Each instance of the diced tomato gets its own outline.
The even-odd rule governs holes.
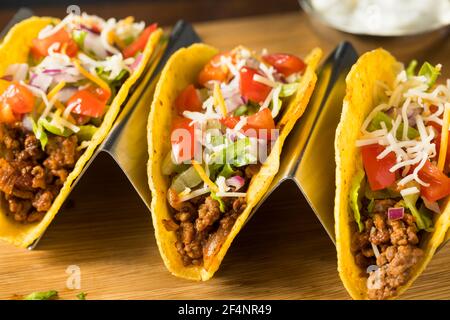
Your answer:
[[[4,92],[0,97],[1,106],[0,113],[0,122],[7,123],[11,123],[20,120],[22,114],[28,113],[32,111],[35,103],[35,98],[31,91],[24,86],[16,82],[13,82],[8,86]]]
[[[157,23],[153,23],[143,30],[136,40],[129,45],[123,49],[123,54],[124,58],[135,57],[136,53],[144,51],[146,45],[151,34],[157,29],[158,25]]]
[[[79,90],[69,99],[67,103],[67,107],[70,108],[72,113],[87,116],[96,118],[101,116],[104,114],[107,100],[109,99],[109,93],[102,89],[98,87],[94,88],[90,87],[85,89]]]
[[[274,67],[277,71],[283,74],[284,76],[288,76],[294,73],[302,72],[306,69],[306,64],[299,58],[290,54],[278,53],[276,54],[270,54],[262,56],[263,60]]]
[[[42,39],[36,38],[32,40],[32,44],[31,51],[34,57],[39,58],[47,56],[49,47],[55,43],[60,43],[59,48],[55,52],[61,52],[63,47],[65,47],[65,51],[68,56],[73,57],[75,56],[78,50],[78,47],[76,43],[71,37],[69,33],[62,28],[55,33],[47,37]]]
[[[433,202],[441,199],[445,197],[450,194],[450,179],[434,165],[428,160],[419,172],[418,174],[420,179],[430,185],[426,187],[421,185],[421,193],[428,201]]]
[[[109,99],[111,95],[111,91],[104,90],[103,88],[99,87],[89,87],[88,89],[101,101],[105,102],[106,103]]]
[[[275,129],[275,125],[274,120],[272,117],[270,109],[266,108],[254,114],[247,117],[247,123],[244,125],[242,130],[245,135],[250,136],[256,136],[260,138],[268,137],[268,139],[272,139],[271,130]],[[233,116],[222,119],[221,122],[227,127],[233,129],[239,121],[241,117]],[[265,129],[265,131],[260,131],[261,129]]]
[[[240,70],[240,87],[241,95],[249,100],[260,103],[264,101],[270,92],[271,92],[272,88],[268,86],[253,79],[254,75],[258,74],[262,76],[262,74],[256,70],[252,68],[248,67],[242,67]]]
[[[202,110],[202,101],[201,101],[198,93],[195,87],[191,84],[186,87],[180,94],[177,98],[175,102],[175,105],[179,114],[181,115],[184,111],[193,111],[198,112]]]
[[[10,106],[13,113],[20,114],[28,113],[32,111],[35,103],[35,97],[29,89],[22,85],[16,82],[12,82],[8,87],[2,95],[1,99],[4,104],[8,104]]]
[[[364,168],[367,175],[370,187],[373,191],[380,190],[390,186],[395,182],[396,177],[394,172],[390,172],[389,169],[396,164],[396,158],[394,153],[392,152],[382,159],[377,159],[377,157],[380,153],[384,151],[385,147],[378,144],[374,144],[361,147],[361,150]]]
[[[219,65],[222,56],[231,56],[230,52],[224,52],[226,53],[221,53],[214,56],[203,68],[199,74],[198,79],[198,83],[203,86],[209,81],[215,80],[216,81],[223,82],[227,80],[229,73],[228,67],[225,65]]]
[[[176,157],[177,162],[180,163],[192,159],[194,155],[195,139],[195,134],[194,125],[192,126],[189,125],[192,120],[182,117],[177,117],[172,120],[171,137],[172,150],[178,150]]]

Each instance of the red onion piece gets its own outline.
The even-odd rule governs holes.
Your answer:
[[[232,177],[227,179],[226,182],[227,186],[233,187],[236,189],[233,191],[236,191],[243,187],[245,183],[245,179],[243,177],[239,176],[234,176]]]
[[[242,105],[242,100],[240,95],[238,92],[238,94],[231,97],[225,100],[225,102],[226,108],[228,112],[232,112]]]
[[[44,92],[48,92],[47,91],[53,80],[54,79],[50,76],[43,73],[39,73],[41,74],[33,74],[33,75],[30,80],[30,85],[31,85],[40,89]]]
[[[47,69],[43,70],[43,73],[50,75],[54,75],[59,74],[63,71],[60,69]]]
[[[143,55],[142,53],[139,53],[136,57],[134,62],[130,65],[130,69],[133,71],[135,71],[138,67],[142,59]]]
[[[388,219],[391,220],[398,220],[403,218],[404,216],[404,209],[403,207],[400,207],[396,208],[389,208],[388,211]]]

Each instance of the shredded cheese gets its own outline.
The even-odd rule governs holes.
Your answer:
[[[48,101],[50,101],[55,100],[52,98],[55,98],[57,93],[67,84],[63,81],[61,82],[59,82],[49,93],[47,97]],[[54,103],[54,102],[50,104],[51,103],[46,103],[44,99],[40,106],[41,109],[44,108],[44,104],[45,106],[45,108],[41,116],[41,117],[45,118],[49,113]]]
[[[225,117],[227,116],[227,110],[223,96],[220,88],[220,84],[217,82],[215,82],[214,85],[214,94],[213,92],[214,98],[214,105],[218,106],[224,118]]]
[[[401,190],[400,192],[402,196],[406,196],[408,195],[420,193],[420,190],[416,187],[409,187],[411,188],[406,188]]]
[[[63,126],[68,128],[74,132],[77,133],[80,129],[79,127],[75,125],[61,117],[57,114],[53,113],[49,113],[50,116],[53,117],[55,122],[52,123],[52,124],[56,122]]]
[[[281,105],[279,97],[279,95],[281,91],[281,85],[279,85],[273,90],[272,99],[272,108],[271,115],[272,113],[272,118],[276,118],[281,109]]]
[[[259,82],[268,86],[276,88],[277,84],[275,81],[269,80],[269,79],[258,74],[254,74],[253,79],[254,81]]]
[[[62,89],[63,89],[66,84],[64,81],[61,81],[49,92],[48,97],[49,100],[56,96],[57,93]]]
[[[106,22],[102,31],[101,32],[100,36],[100,40],[105,49],[115,55],[121,55],[121,52],[116,48],[110,44],[110,34],[113,30],[117,21],[113,18],[109,18]]]
[[[355,142],[358,147],[373,144],[379,144],[386,147],[376,158],[382,159],[394,152],[397,162],[389,169],[391,173],[401,169],[401,178],[396,184],[401,187],[413,181],[417,182],[422,186],[428,186],[428,184],[421,180],[418,174],[427,161],[436,157],[435,132],[429,122],[435,122],[443,126],[441,141],[442,147],[439,156],[438,164],[441,172],[444,166],[446,154],[448,147],[448,136],[450,113],[444,106],[450,103],[450,83],[435,86],[431,92],[428,86],[426,77],[407,77],[404,70],[397,75],[392,91],[383,84],[377,83],[378,87],[385,90],[389,103],[381,103],[372,109],[361,126],[362,137]],[[391,124],[382,122],[378,125],[382,128],[371,132],[367,129],[378,113],[388,111],[392,118]],[[411,127],[416,127],[419,136],[413,139],[407,136]],[[418,189],[407,188],[403,192],[415,193]],[[430,109],[431,104],[437,108],[432,113]],[[391,130],[386,130],[390,124]],[[448,126],[443,128],[446,121]],[[448,114],[444,115],[444,109]]]
[[[179,196],[179,200],[180,202],[184,202],[199,196],[210,192],[210,190],[207,186],[206,188],[201,188],[193,191],[185,195],[181,196]]]
[[[206,174],[203,168],[198,162],[194,161],[192,161],[192,164],[195,170],[196,170],[200,177],[205,183],[205,184],[209,186],[210,190],[216,193],[220,191],[219,190],[218,187],[214,184]]]
[[[101,88],[111,94],[111,92],[110,88],[106,82],[105,82],[101,79],[100,78],[93,75],[81,66],[81,65],[78,60],[74,59],[73,62],[75,66],[83,76],[84,76],[88,79],[96,84]]]
[[[439,170],[443,171],[445,165],[448,146],[448,133],[450,117],[450,103],[445,104],[445,109],[443,119],[443,124],[442,128],[440,146],[440,150],[438,160],[438,166]]]
[[[219,197],[246,197],[246,193],[242,192],[218,192],[215,194]]]
[[[86,141],[82,141],[80,145],[77,147],[77,151],[80,151],[84,149],[88,148],[91,142],[89,139],[89,141],[85,140]]]

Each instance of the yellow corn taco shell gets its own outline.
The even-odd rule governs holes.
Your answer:
[[[74,168],[67,178],[63,186],[43,220],[38,223],[22,224],[14,221],[3,212],[0,212],[0,239],[5,240],[17,246],[26,247],[33,243],[37,238],[41,236],[58,212],[67,196],[71,191],[73,183],[93,154],[97,146],[104,140],[112,126],[115,119],[132,86],[141,76],[156,47],[160,41],[162,34],[162,30],[158,29],[151,36],[143,52],[143,56],[140,64],[138,68],[124,83],[117,93],[104,117],[103,122],[93,137],[89,145],[85,150],[77,162]],[[3,75],[8,65],[15,63],[27,63],[29,52],[32,44],[32,40],[38,36],[40,30],[51,23],[59,23],[58,19],[47,17],[32,17],[15,25],[9,32],[0,46],[0,75]],[[0,95],[6,88],[5,81],[0,84]],[[2,206],[0,211],[7,209]]]
[[[189,84],[196,82],[197,76],[203,67],[219,50],[204,44],[195,44],[189,47],[181,49],[172,56],[162,72],[161,77],[157,85],[148,123],[149,158],[148,167],[149,184],[152,194],[152,203],[151,208],[156,239],[161,255],[168,270],[176,276],[194,280],[209,280],[217,270],[233,240],[250,217],[252,210],[258,203],[266,192],[279,168],[281,148],[289,132],[297,120],[304,112],[314,88],[317,79],[315,70],[320,60],[322,53],[320,49],[314,49],[306,59],[308,66],[302,78],[298,92],[290,102],[284,115],[277,125],[280,130],[280,134],[271,153],[261,168],[258,174],[252,178],[246,195],[247,207],[237,220],[222,246],[216,249],[212,259],[208,259],[203,266],[183,266],[181,258],[176,249],[175,244],[177,240],[175,232],[170,232],[165,229],[162,220],[171,218],[171,211],[167,202],[167,194],[170,183],[169,178],[163,175],[161,168],[164,157],[170,149],[170,133],[172,117],[175,115],[174,102],[179,93]]]
[[[353,299],[368,299],[366,282],[365,271],[356,265],[354,257],[350,249],[352,233],[356,231],[356,224],[353,218],[353,214],[349,205],[349,197],[352,178],[362,166],[362,158],[359,150],[356,146],[356,141],[359,137],[363,122],[378,101],[380,95],[377,91],[376,81],[382,81],[392,87],[399,69],[399,62],[389,53],[382,49],[377,49],[361,56],[351,70],[346,79],[346,90],[340,122],[337,128],[335,141],[336,163],[336,193],[334,214],[338,265],[338,269],[342,282]],[[434,216],[434,232],[426,233],[420,247],[424,250],[424,256],[412,271],[409,281],[398,289],[395,298],[402,294],[424,270],[444,238],[450,219],[450,209],[446,200],[442,213]]]

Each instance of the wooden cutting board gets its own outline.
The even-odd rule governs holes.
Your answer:
[[[175,278],[166,271],[157,250],[149,213],[122,173],[106,155],[101,155],[77,186],[65,208],[59,213],[35,251],[21,250],[0,242],[0,299],[8,299],[35,291],[58,290],[62,299],[76,299],[76,294],[82,291],[87,293],[87,299],[349,299],[337,273],[335,248],[301,194],[290,181],[274,193],[235,240],[215,278],[205,283],[192,282]],[[444,76],[450,77],[450,42],[448,36],[435,34],[426,38],[389,40],[353,37],[336,32],[311,23],[304,14],[295,12],[290,14],[196,24],[196,29],[205,42],[226,50],[240,43],[257,50],[264,48],[274,51],[293,52],[303,57],[313,46],[322,46],[326,55],[343,39],[351,40],[360,52],[382,45],[396,53],[401,60],[407,61],[414,57],[420,60],[426,59],[433,63],[441,62],[445,67]],[[450,299],[450,247],[446,246],[436,255],[426,271],[403,298],[408,299]],[[81,290],[66,289],[67,267],[77,265],[81,272]],[[427,48],[418,48],[418,41]],[[148,147],[143,139],[142,148]]]

